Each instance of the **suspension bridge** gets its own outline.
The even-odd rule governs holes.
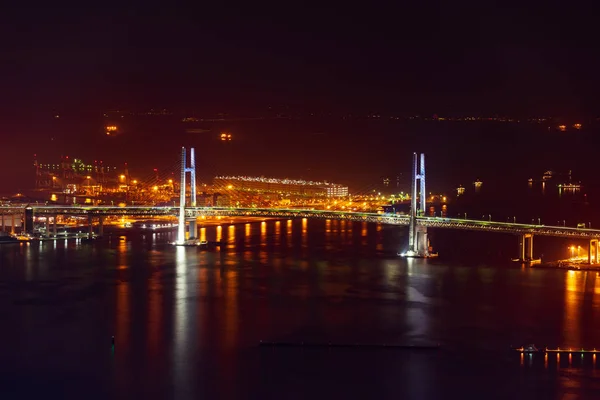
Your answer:
[[[13,219],[13,228],[15,218],[22,220],[25,232],[33,232],[33,217],[46,217],[47,235],[52,231],[50,221],[53,221],[56,234],[56,216],[88,217],[89,235],[93,235],[94,222],[97,222],[98,235],[103,233],[103,222],[106,217],[152,217],[169,216],[178,218],[178,232],[176,244],[186,244],[186,234],[193,239],[196,235],[198,218],[207,217],[255,217],[289,219],[301,218],[329,220],[339,220],[405,226],[409,228],[408,250],[400,255],[407,257],[426,258],[432,256],[427,233],[427,229],[448,229],[505,233],[519,236],[519,259],[524,262],[533,261],[533,237],[538,236],[550,236],[589,240],[588,263],[599,264],[599,251],[600,230],[536,224],[526,224],[467,219],[425,216],[425,202],[426,194],[425,155],[413,153],[411,196],[411,207],[408,215],[383,214],[363,212],[274,208],[208,207],[197,207],[195,198],[196,190],[195,151],[191,148],[189,166],[187,166],[186,148],[182,148],[181,159],[181,178],[179,206],[158,207],[154,206],[94,206],[28,205],[24,207],[0,207],[0,216],[4,227],[4,220],[6,216]],[[186,194],[186,174],[190,174],[190,197]]]

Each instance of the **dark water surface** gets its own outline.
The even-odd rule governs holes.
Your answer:
[[[64,241],[0,246],[0,399],[47,398],[81,399],[130,398],[150,399],[229,398],[294,399],[315,398],[439,399],[591,398],[600,395],[599,363],[591,357],[521,358],[506,351],[508,346],[532,342],[542,346],[600,347],[600,278],[597,273],[523,268],[506,262],[516,242],[512,236],[446,231],[431,234],[443,256],[431,261],[398,259],[395,254],[407,238],[403,228],[331,221],[272,221],[208,228],[202,233],[210,240],[222,237],[229,243],[222,253],[169,246],[170,234],[113,236],[105,242],[89,245]],[[412,351],[388,349],[341,349],[258,348],[259,340],[349,343],[443,344],[440,351]],[[568,243],[555,239],[538,239],[539,251],[561,253]]]

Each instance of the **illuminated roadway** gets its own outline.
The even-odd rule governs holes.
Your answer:
[[[376,223],[392,225],[409,225],[409,215],[398,215],[339,211],[268,208],[239,208],[217,207],[187,207],[185,216],[189,218],[200,217],[255,217],[291,219],[296,218],[326,219]],[[417,217],[417,223],[430,228],[457,229],[463,230],[520,234],[530,233],[535,235],[577,238],[600,238],[600,230],[528,224],[510,223],[480,220],[432,217]],[[179,207],[170,207],[130,206],[126,207],[108,206],[29,206],[35,216],[52,216],[56,215],[101,217],[102,216],[128,216],[137,217],[178,216]],[[26,207],[0,207],[0,213],[5,214],[17,213],[22,214]]]

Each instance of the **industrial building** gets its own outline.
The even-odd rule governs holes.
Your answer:
[[[307,181],[303,180],[282,179],[262,177],[236,176],[219,176],[214,178],[214,187],[220,190],[249,191],[264,193],[275,193],[287,195],[298,195],[314,197],[343,197],[348,196],[348,187],[341,185],[328,182]]]

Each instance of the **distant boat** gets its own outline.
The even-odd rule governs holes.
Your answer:
[[[534,259],[522,260],[518,258],[514,258],[510,260],[513,262],[529,265],[534,265],[539,264],[541,263],[541,259]]]
[[[397,253],[397,255],[403,258],[434,258],[438,257],[439,253],[433,253],[433,252],[426,254],[415,253],[408,251],[407,252],[401,253]]]
[[[182,243],[177,242],[173,242],[170,244],[177,246],[184,246],[189,247],[194,246],[194,247],[198,246],[203,247],[207,247],[209,243],[208,241],[202,240],[193,239],[190,239],[186,240]]]
[[[534,344],[529,344],[524,346],[518,347],[513,347],[510,349],[523,353],[531,353],[544,352],[545,350],[546,349],[541,350],[537,348]]]
[[[40,239],[33,236],[26,234],[22,234],[18,235],[13,236],[19,241],[25,242],[29,241],[33,239]]]

